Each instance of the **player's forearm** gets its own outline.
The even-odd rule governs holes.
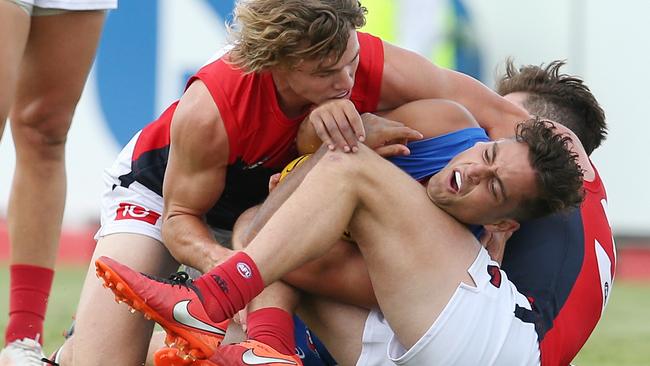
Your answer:
[[[479,81],[467,75],[450,70],[443,70],[447,74],[444,76],[446,88],[444,91],[444,97],[455,101],[463,105],[472,113],[479,123],[481,127],[487,131],[492,139],[514,135],[516,124],[530,117],[528,113],[523,109],[515,105],[497,94]]]
[[[229,255],[231,251],[223,246],[214,239],[212,233],[202,220],[196,217],[189,215],[176,215],[168,218],[163,222],[162,229],[163,242],[173,256],[179,263],[184,264],[197,269],[205,273],[211,269],[225,257]]]
[[[298,152],[302,155],[314,153],[321,146],[322,142],[318,136],[312,124],[307,120],[306,120],[301,123],[296,139],[296,144]]]

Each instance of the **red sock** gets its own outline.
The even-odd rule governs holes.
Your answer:
[[[247,327],[248,338],[269,345],[279,352],[286,355],[292,355],[296,353],[296,349],[294,331],[294,324],[292,315],[280,308],[271,307],[269,308],[263,308],[252,312],[247,315]]]
[[[243,252],[238,252],[224,262],[194,281],[194,285],[200,290],[203,296],[202,302],[205,308],[207,315],[215,322],[220,322],[230,318],[247,304],[265,288],[257,266],[249,256]]]
[[[51,288],[52,281],[54,273],[52,269],[37,266],[18,264],[10,265],[10,292],[9,321],[5,333],[5,343],[9,343],[16,340],[26,338],[38,339],[41,344],[43,343],[43,323],[46,311],[48,298]]]

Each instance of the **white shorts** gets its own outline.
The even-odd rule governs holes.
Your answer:
[[[140,133],[137,133],[119,154],[112,166],[104,171],[103,177],[105,189],[101,199],[101,226],[95,237],[97,239],[110,234],[119,233],[134,233],[148,236],[162,242],[161,228],[162,224],[163,198],[138,182],[133,182],[128,188],[120,185],[119,177],[128,174],[131,170],[131,156]]]
[[[486,250],[482,248],[468,271],[477,285],[476,287],[461,283],[443,311],[426,333],[411,349],[405,349],[398,341],[381,313],[377,311],[371,311],[367,319],[364,329],[362,351],[357,366],[387,366],[395,364],[412,366],[433,365],[488,365],[509,366],[540,365],[540,357],[538,340],[533,324],[524,322],[514,316],[515,306],[531,309],[529,302],[508,279],[505,273],[496,267],[497,263],[491,260]]]
[[[53,12],[43,9],[51,9],[77,11],[86,10],[105,10],[117,8],[117,0],[8,0],[22,7],[29,15],[39,16],[40,15],[53,15],[61,13],[57,11]]]
[[[131,159],[135,145],[139,136],[139,131],[119,154],[112,166],[104,171],[103,177],[105,189],[101,199],[101,226],[95,236],[95,240],[110,234],[121,233],[133,233],[147,236],[162,242],[162,236],[161,232],[162,226],[163,198],[153,191],[138,182],[131,183],[128,188],[120,185],[119,177],[128,174],[131,170]],[[223,229],[210,228],[215,239],[224,246],[231,248],[232,231]]]

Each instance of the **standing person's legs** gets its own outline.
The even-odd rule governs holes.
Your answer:
[[[92,63],[105,15],[103,11],[80,11],[33,18],[27,45],[20,69],[16,97],[12,107],[10,117],[17,158],[9,211],[10,235],[13,247],[12,262],[52,267],[55,259],[65,198],[65,181],[64,148],[72,117]]]
[[[104,11],[84,11],[32,18],[27,42],[17,75],[17,84],[10,112],[11,129],[16,150],[16,163],[8,209],[8,221],[11,252],[12,273],[19,271],[13,278],[31,282],[21,284],[22,291],[11,291],[12,313],[7,331],[7,337],[26,337],[33,338],[42,333],[42,322],[50,289],[52,272],[57,252],[66,193],[64,150],[67,132],[94,56],[104,19]],[[31,314],[30,319],[21,319],[22,314]]]
[[[19,266],[10,266],[11,285],[10,296],[9,313],[10,317],[5,332],[4,345],[14,344],[0,352],[0,363],[16,362],[27,357],[37,358],[41,355],[40,344],[33,340],[41,332],[47,294],[39,291],[41,287],[50,288],[53,275],[51,270],[46,269],[42,281],[35,286],[32,279],[25,280],[23,273],[30,269]],[[0,139],[3,136],[9,110],[14,99],[18,75],[19,66],[22,59],[30,28],[31,18],[28,11],[15,1],[1,0],[0,6],[0,78],[3,82],[0,86]],[[22,352],[19,346],[16,350],[9,349],[17,346],[24,338],[32,352]],[[35,308],[29,304],[25,305],[33,296],[35,292],[42,300]]]
[[[30,15],[16,3],[8,0],[1,0],[0,5],[0,43],[2,47],[0,51],[0,79],[2,83],[0,87],[0,138],[2,137],[10,107],[14,99],[19,67],[24,51],[28,36],[31,19]],[[23,306],[13,306],[10,302],[10,317],[8,325],[5,331],[5,344],[27,337],[32,338],[42,331],[42,314],[36,314],[30,309],[23,309]],[[11,267],[11,288],[24,287],[21,283],[21,267]],[[40,322],[40,328],[34,332],[23,325]],[[46,274],[45,282],[48,287],[51,282],[52,272]],[[44,313],[44,303],[35,312]],[[33,297],[31,291],[27,292],[25,298]],[[16,299],[19,304],[23,299]]]

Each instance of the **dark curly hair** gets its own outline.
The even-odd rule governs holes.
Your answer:
[[[506,62],[506,73],[497,83],[497,92],[502,96],[510,93],[521,92],[529,94],[523,104],[526,109],[533,115],[558,122],[569,128],[577,135],[588,154],[601,145],[607,134],[607,129],[604,112],[590,90],[579,77],[560,73],[560,68],[565,65],[565,61],[556,60],[546,66],[526,65],[517,69],[509,58]]]
[[[569,149],[570,137],[556,132],[553,122],[536,117],[518,124],[515,137],[516,141],[524,143],[528,146],[529,160],[536,175],[538,194],[533,198],[526,200],[519,205],[512,216],[519,220],[526,220],[539,217],[577,207],[582,203],[584,196],[583,187],[583,173],[577,161],[578,155]]]

